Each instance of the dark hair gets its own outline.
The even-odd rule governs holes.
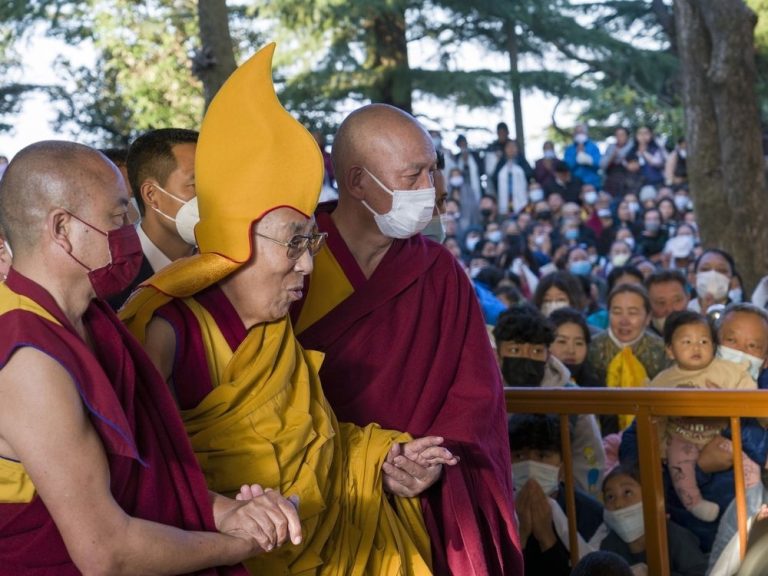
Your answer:
[[[624,284],[620,284],[610,291],[607,300],[607,306],[609,314],[613,299],[617,296],[624,293],[630,293],[638,295],[643,301],[646,314],[650,314],[651,310],[650,300],[647,291],[642,285]]]
[[[570,172],[570,168],[568,164],[562,160],[558,160],[555,164],[554,167],[554,171],[558,173],[561,173]]]
[[[498,349],[501,342],[510,342],[530,343],[550,345],[554,340],[554,331],[550,322],[536,308],[526,303],[513,306],[499,316],[493,331],[494,338]]]
[[[601,491],[605,493],[605,488],[608,481],[619,476],[627,476],[635,480],[639,484],[641,484],[640,474],[637,465],[633,463],[621,463],[609,471],[605,476],[602,484]]]
[[[578,311],[570,307],[565,307],[553,311],[550,315],[549,319],[553,326],[556,332],[559,327],[565,324],[570,323],[576,324],[581,328],[586,344],[589,345],[591,341],[591,334],[587,323],[583,315]]]
[[[124,148],[107,148],[99,150],[105,156],[114,164],[119,167],[125,166],[128,150]]]
[[[704,325],[709,329],[711,338],[714,346],[717,347],[717,337],[715,329],[713,325],[707,317],[697,312],[690,310],[684,310],[671,313],[667,318],[664,325],[663,336],[664,341],[667,346],[671,346],[675,331],[685,325],[698,324]]]
[[[436,152],[436,165],[438,170],[444,170],[445,168],[445,157],[444,153],[440,150],[439,150],[437,151]]]
[[[639,269],[633,265],[626,265],[624,266],[614,267],[608,275],[607,280],[607,288],[610,293],[616,285],[616,283],[621,276],[626,275],[634,276],[638,279],[640,284],[643,284],[644,278]]]
[[[532,449],[537,450],[550,450],[561,454],[561,431],[560,420],[557,416],[544,414],[511,414],[508,419],[508,430],[510,450]]]
[[[586,298],[581,283],[574,274],[564,271],[556,271],[542,277],[537,286],[532,299],[533,304],[540,309],[542,304],[545,293],[552,287],[559,289],[568,295],[569,299],[569,305],[574,308],[581,309],[585,306]]]
[[[694,266],[694,271],[698,271],[700,263],[704,256],[708,254],[717,254],[723,257],[727,262],[731,270],[732,275],[736,273],[736,267],[735,262],[733,258],[730,254],[723,250],[716,248],[708,248],[703,251],[695,261]]]
[[[144,203],[141,193],[141,185],[148,178],[155,178],[161,186],[165,185],[168,177],[177,167],[176,160],[172,149],[175,145],[198,142],[198,131],[175,128],[167,128],[149,131],[138,137],[130,146],[126,159],[127,169],[129,182],[141,214],[144,215],[145,209]]]
[[[633,572],[629,564],[623,557],[616,553],[605,550],[602,550],[589,553],[582,557],[569,576],[633,576]]]
[[[686,289],[686,280],[683,274],[678,270],[672,270],[666,269],[664,270],[660,270],[653,273],[646,278],[644,283],[647,290],[649,291],[652,285],[670,282],[676,282],[681,285],[685,292]]]
[[[509,129],[507,123],[502,121],[498,123],[496,128],[497,130],[502,129],[509,131]]]
[[[517,304],[525,300],[519,289],[516,285],[503,285],[501,286],[497,286],[494,290],[494,295],[498,297],[504,297],[513,305]],[[511,278],[510,281],[515,282]]]
[[[666,196],[665,196],[658,199],[655,204],[656,208],[660,213],[660,205],[665,202],[670,204],[673,209],[673,214],[671,219],[675,221],[678,220],[680,215],[676,205],[672,199]]]
[[[634,148],[625,156],[625,162],[629,162],[633,161],[638,162],[639,158],[636,152],[632,151]]]
[[[498,267],[490,265],[485,267],[480,270],[475,278],[475,280],[483,284],[493,291],[496,288],[498,284],[504,277],[504,271]]]

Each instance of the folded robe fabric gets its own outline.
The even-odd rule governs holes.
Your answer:
[[[317,374],[323,355],[303,350],[296,340],[289,319],[254,326],[235,350],[230,347],[216,319],[194,297],[172,302],[192,316],[199,327],[213,388],[198,405],[181,413],[184,423],[211,490],[234,494],[242,484],[256,483],[279,490],[284,496],[298,495],[304,538],[299,547],[289,544],[246,563],[252,574],[281,574],[386,575],[431,573],[429,541],[417,499],[393,498],[392,504],[383,491],[381,467],[392,442],[408,441],[409,436],[370,425],[364,428],[338,423],[323,394]],[[142,340],[145,326],[139,319],[152,318],[149,309],[156,310],[172,301],[170,297],[149,287],[140,292],[126,311],[128,326]],[[186,384],[174,376],[176,390]]]

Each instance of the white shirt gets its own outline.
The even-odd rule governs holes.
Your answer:
[[[137,232],[139,237],[143,252],[149,263],[155,273],[167,266],[172,262],[149,238],[144,231],[140,220],[136,225]]]

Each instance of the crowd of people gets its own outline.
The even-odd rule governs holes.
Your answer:
[[[751,390],[768,387],[768,320],[765,279],[750,296],[744,293],[738,264],[726,251],[701,244],[687,179],[685,139],[665,147],[648,125],[631,131],[620,126],[602,148],[590,139],[587,126],[576,126],[571,140],[559,154],[552,142],[544,143],[542,157],[529,164],[503,122],[497,126],[497,140],[481,151],[470,151],[463,135],[456,138],[456,150],[447,150],[433,131],[436,148],[444,156],[445,190],[438,198],[439,222],[436,216],[424,233],[443,243],[470,275],[487,324],[492,326],[499,365],[507,386],[652,387]],[[670,563],[673,574],[733,574],[738,567],[735,549],[734,481],[728,423],[672,418],[659,425],[666,487]],[[619,553],[639,574],[645,570],[643,528],[635,428],[631,416],[581,416],[571,420],[578,531],[585,550],[601,549]],[[509,428],[517,511],[527,574],[570,574],[561,467],[559,423],[554,419],[514,415]],[[764,502],[762,480],[768,434],[759,421],[743,421],[744,470],[750,513],[755,514]]]
[[[580,563],[571,567],[559,417],[506,413],[503,387],[682,387],[754,390],[768,387],[768,282],[761,282],[747,303],[736,262],[727,252],[700,243],[687,181],[685,140],[664,147],[649,126],[617,130],[602,151],[581,125],[561,152],[546,141],[541,158],[529,164],[503,122],[493,143],[476,152],[460,134],[452,151],[408,114],[387,105],[366,105],[345,118],[327,151],[322,134],[310,134],[280,106],[271,82],[271,46],[238,68],[208,108],[201,131],[164,127],[138,136],[128,151],[98,151],[72,142],[50,141],[31,145],[0,165],[0,319],[0,565],[15,574],[135,573],[396,574],[516,575],[647,574],[636,430],[631,417],[584,414],[569,418]],[[733,460],[728,422],[669,418],[658,426],[664,462],[671,573],[729,575],[738,571]],[[745,420],[741,426],[748,509],[756,514],[768,500],[764,485],[768,433],[760,420]]]

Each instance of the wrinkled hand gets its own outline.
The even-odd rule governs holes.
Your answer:
[[[235,500],[231,500],[215,514],[216,527],[220,532],[234,536],[253,540],[259,549],[255,552],[269,551],[284,544],[289,538],[293,544],[299,545],[302,540],[302,531],[297,509],[297,500],[284,498],[279,492],[256,485],[242,487]]]
[[[733,465],[733,450],[731,441],[723,437],[718,435],[711,440],[701,451],[698,458],[697,463],[700,469],[706,473],[712,473],[719,472],[730,469]]]
[[[383,473],[383,484],[386,491],[397,496],[408,497],[416,496],[431,486],[439,479],[443,465],[454,466],[460,460],[448,450],[441,446],[443,439],[439,437],[425,437],[416,439],[404,444],[394,443],[391,448],[382,467]]]
[[[528,480],[517,496],[516,506],[518,510],[518,519],[520,523],[520,529],[521,541],[525,531],[525,542],[531,535],[537,541],[542,551],[547,550],[556,544],[557,538],[554,531],[551,507],[547,498],[540,486],[535,480]]]

